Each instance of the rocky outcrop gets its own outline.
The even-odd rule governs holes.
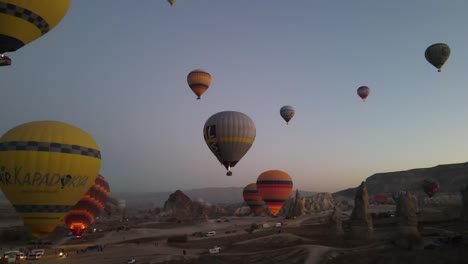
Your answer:
[[[417,210],[417,202],[416,197],[409,192],[407,192],[400,196],[397,201],[398,213],[398,228],[396,233],[396,237],[395,241],[397,246],[407,249],[416,249],[422,247],[422,240],[419,233],[418,229]]]
[[[403,171],[380,173],[375,174],[369,177],[365,180],[369,193],[372,196],[377,193],[385,193],[389,194],[403,190],[410,191],[418,197],[423,194],[421,185],[425,179],[431,179],[440,183],[440,190],[433,198],[438,196],[441,193],[447,193],[458,194],[460,186],[465,186],[468,182],[468,162],[466,163],[441,165],[430,168],[414,169]],[[334,196],[344,196],[349,198],[353,197],[357,190],[357,186],[356,188],[348,189],[335,193]],[[447,199],[446,202],[452,202],[453,200]]]
[[[234,212],[235,217],[236,216],[248,216],[252,214],[251,210],[249,206],[243,206],[239,208]]]
[[[164,204],[160,217],[162,220],[189,223],[193,223],[205,221],[209,218],[216,218],[225,215],[226,213],[224,209],[220,207],[212,205],[207,204],[201,200],[198,200],[194,202],[186,195],[182,191],[178,190],[171,194],[168,199]]]
[[[176,219],[180,221],[186,221],[192,218],[191,211],[192,213],[192,200],[181,191],[177,189],[177,191],[171,194],[168,199],[164,204],[163,209],[164,214]]]
[[[301,216],[305,214],[304,212],[304,208],[303,199],[300,194],[299,190],[296,190],[295,198],[291,198],[286,201],[281,210],[279,214],[279,215],[284,216],[287,218],[292,218]]]
[[[468,222],[468,184],[467,184],[464,189],[461,190],[462,200],[461,217],[462,221],[467,222]]]
[[[371,215],[369,211],[369,197],[365,181],[364,183],[363,181],[357,190],[355,198],[354,207],[350,218],[351,222],[351,234],[353,238],[369,240],[373,240],[373,224]]]
[[[343,237],[344,233],[342,223],[341,215],[341,211],[339,207],[336,207],[333,212],[330,216],[328,223],[328,233],[332,236],[336,238],[340,238]]]
[[[314,212],[320,212],[334,209],[336,203],[333,197],[330,193],[318,193],[310,197],[306,197],[302,199],[304,204],[305,212],[309,213]]]

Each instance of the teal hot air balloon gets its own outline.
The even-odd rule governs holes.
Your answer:
[[[231,111],[225,111],[214,114],[206,122],[203,131],[205,141],[209,148],[219,161],[227,170],[227,176],[231,176],[232,174],[230,169],[235,166],[248,151],[251,147],[256,137],[256,128],[254,123],[251,118],[241,112]]]
[[[280,114],[281,116],[287,123],[288,124],[289,122],[293,117],[295,113],[295,109],[292,106],[286,105],[287,106],[283,106],[280,110]]]
[[[445,64],[449,57],[451,52],[450,48],[447,44],[441,43],[437,43],[428,47],[425,52],[425,57],[428,62],[438,69],[438,72],[441,72],[441,67]]]

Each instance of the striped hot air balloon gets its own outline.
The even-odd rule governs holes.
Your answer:
[[[187,82],[192,91],[197,95],[197,99],[200,99],[202,94],[205,93],[211,84],[211,75],[207,72],[203,70],[199,69],[197,69],[190,72],[187,77]]]
[[[110,195],[110,190],[109,185],[106,179],[100,174],[96,179],[95,183],[88,191],[80,201],[75,205],[65,217],[64,221],[66,225],[75,237],[80,237],[104,210],[105,206]]]
[[[279,170],[270,170],[264,172],[258,176],[256,184],[259,195],[262,197],[265,203],[269,209],[271,214],[275,216],[278,214],[284,203],[290,196],[293,187],[293,183],[291,178],[286,172]]]
[[[92,137],[83,130],[65,123],[56,121],[37,121],[20,125],[6,132],[0,139],[0,187],[23,220],[24,224],[30,231],[32,236],[41,239],[46,237],[52,233],[69,210],[81,199],[94,183],[99,172],[101,164],[101,154],[98,146]]]
[[[246,115],[240,112],[230,111],[223,111],[215,114],[208,119],[205,124],[203,129],[204,137],[206,143],[212,152],[223,166],[227,169],[227,177],[232,175],[230,168],[235,166],[248,151],[254,142],[256,135],[256,128],[254,122]]]
[[[243,196],[244,200],[251,209],[252,213],[257,214],[261,212],[265,203],[262,198],[259,194],[256,185],[256,183],[251,183],[244,187],[243,192]]]
[[[7,52],[13,52],[41,37],[57,26],[66,14],[69,8],[71,0],[36,0],[32,1],[24,0],[0,0],[0,54]]]

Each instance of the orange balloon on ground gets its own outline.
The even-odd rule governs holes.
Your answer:
[[[88,229],[91,224],[95,222],[96,218],[103,212],[108,199],[109,199],[110,191],[109,185],[107,181],[103,176],[99,175],[96,179],[95,183],[88,191],[80,201],[75,205],[65,217],[64,221],[67,226],[74,236],[79,237]]]
[[[279,170],[270,170],[264,172],[258,176],[256,184],[259,195],[262,197],[265,203],[269,209],[271,214],[275,216],[278,214],[285,202],[290,196],[293,187],[293,183],[291,178],[286,172]]]
[[[265,203],[262,198],[259,194],[256,185],[256,183],[249,183],[243,190],[243,196],[244,200],[251,209],[252,213],[257,214],[261,212]]]

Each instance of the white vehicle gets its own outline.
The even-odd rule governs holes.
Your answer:
[[[273,226],[277,227],[281,227],[283,225],[280,223],[275,223],[275,225]]]
[[[132,258],[127,261],[128,264],[132,264],[136,263],[136,259]]]
[[[3,253],[3,256],[0,257],[0,259],[5,259],[9,261],[8,263],[14,263],[17,259],[20,260],[25,259],[26,257],[24,253],[16,250],[17,251],[8,251]]]
[[[26,258],[27,260],[31,260],[42,259],[40,258],[44,255],[41,253],[29,253],[27,257]]]
[[[28,253],[32,253],[44,255],[45,254],[45,250],[43,249],[34,249],[32,250]]]
[[[212,254],[217,254],[219,253],[221,248],[217,246],[214,247],[210,249],[209,248],[209,253]]]
[[[267,223],[264,223],[263,226],[263,228],[268,228],[271,226]]]
[[[216,235],[216,231],[210,231],[206,233],[205,236],[208,237],[215,236]]]

